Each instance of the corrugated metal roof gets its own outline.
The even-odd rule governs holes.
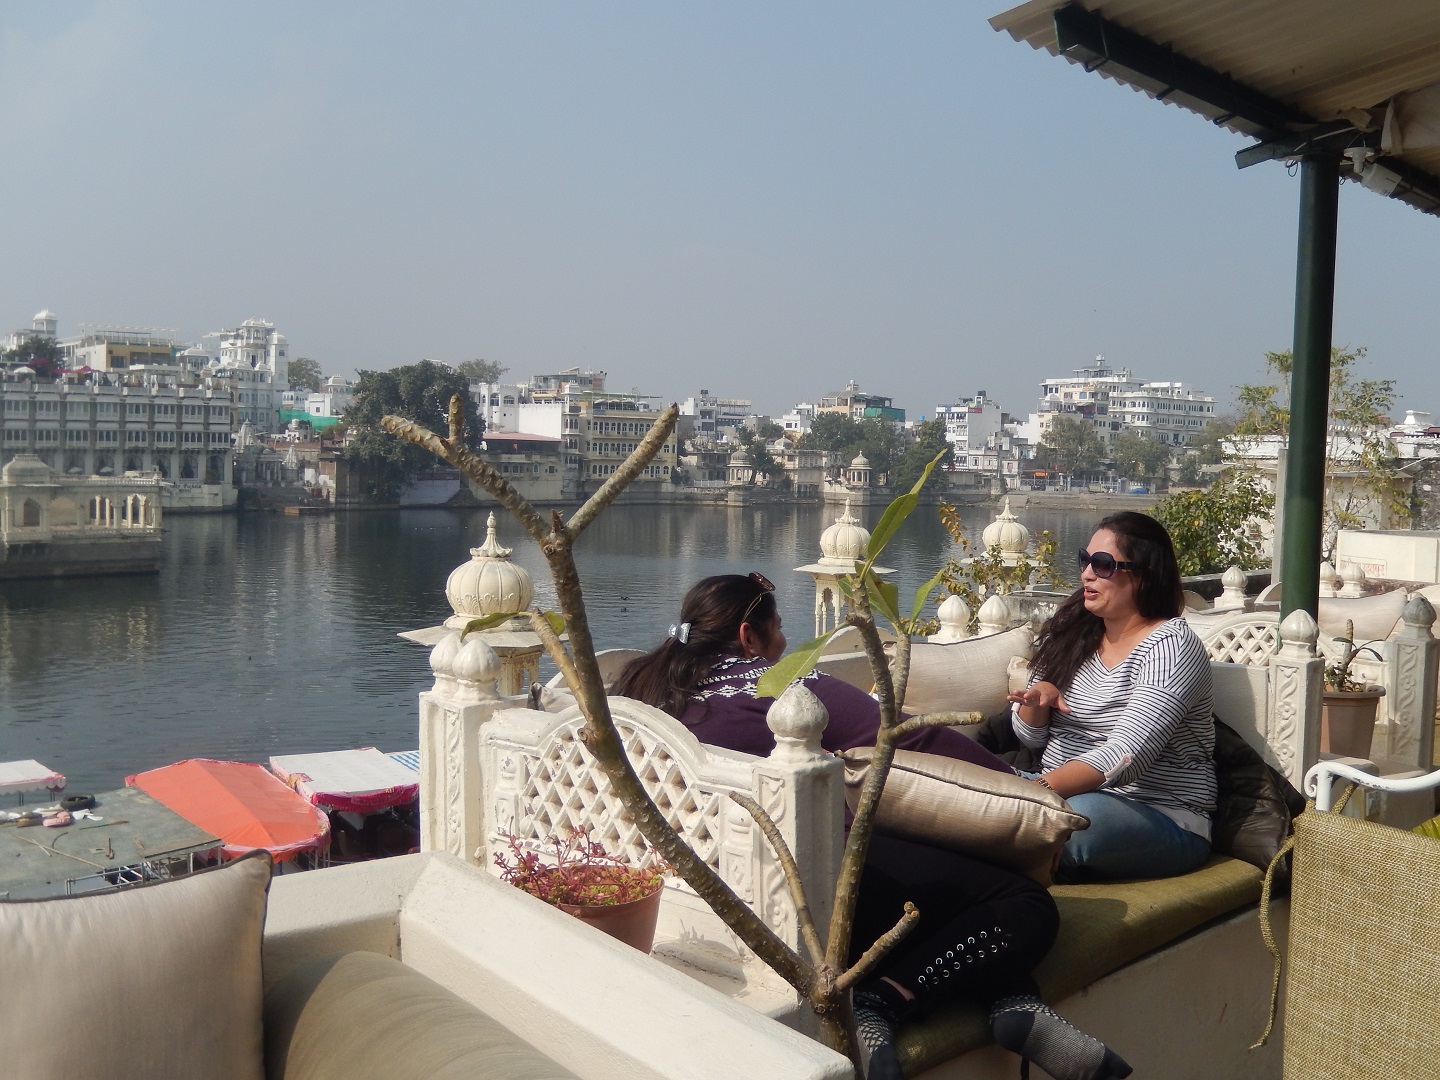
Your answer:
[[[1374,124],[1383,119],[1385,105],[1397,94],[1440,83],[1440,1],[1423,0],[1206,0],[1197,3],[1170,0],[1079,0],[1075,5],[1232,79],[1246,87],[1297,109],[1318,122],[1353,118],[1359,112],[1369,113]],[[1070,5],[1069,0],[1033,0],[990,19],[992,28],[1058,56],[1054,12]],[[1260,135],[1251,125],[1226,119],[1224,111],[1178,93],[1164,99],[1246,135]],[[1440,147],[1423,147],[1394,155],[1407,165],[1429,174],[1440,192]],[[1157,96],[1140,81],[1121,76],[1101,65],[1097,72]]]

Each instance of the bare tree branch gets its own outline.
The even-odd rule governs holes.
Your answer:
[[[462,446],[466,424],[465,419],[464,402],[460,395],[456,394],[450,399],[448,414],[449,438],[448,440],[452,448]]]
[[[898,740],[918,731],[935,727],[949,727],[962,726],[977,723],[984,719],[982,714],[974,711],[966,712],[945,711],[910,717],[891,728],[891,738]]]
[[[839,991],[844,992],[863,980],[894,947],[913,930],[919,919],[920,913],[913,903],[906,901],[901,919],[893,927],[873,943],[850,968],[837,977],[836,986]]]
[[[781,866],[796,909],[800,932],[813,962],[818,965],[824,962],[825,949],[819,938],[800,874],[790,849],[770,815],[752,798],[740,792],[731,792],[729,797],[747,810],[754,819],[769,842]]]
[[[572,659],[554,629],[541,611],[537,608],[529,612],[530,625],[541,641],[573,693],[579,682],[579,676]]]
[[[566,527],[571,538],[578,537],[600,512],[614,500],[644,469],[664,445],[674,428],[678,415],[678,406],[672,403],[656,420],[647,434],[625,461],[586,502],[571,517]]]

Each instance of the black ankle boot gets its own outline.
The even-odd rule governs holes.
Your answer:
[[[1037,998],[1029,995],[1003,999],[994,1005],[989,1016],[990,1029],[997,1043],[1038,1065],[1056,1080],[1121,1080],[1131,1074],[1132,1067],[1101,1042],[1080,1031]]]
[[[894,987],[880,980],[876,980],[854,990],[852,1001],[864,1072],[866,1080],[904,1080],[894,1045],[896,1034],[911,1005]]]

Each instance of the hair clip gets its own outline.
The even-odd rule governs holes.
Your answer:
[[[691,622],[683,622],[677,625],[672,624],[669,629],[669,637],[676,639],[679,643],[683,645],[688,643],[691,627]]]

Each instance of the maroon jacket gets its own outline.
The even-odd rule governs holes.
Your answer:
[[[759,756],[769,755],[776,741],[765,720],[774,698],[755,696],[756,681],[770,668],[764,658],[722,657],[701,683],[680,718],[701,742]],[[879,705],[872,697],[842,680],[820,672],[811,672],[800,681],[821,700],[830,718],[821,740],[823,749],[832,752],[875,744],[880,720]],[[1010,766],[967,736],[944,727],[926,728],[899,740],[898,747],[965,760],[1001,772],[1014,774]]]

